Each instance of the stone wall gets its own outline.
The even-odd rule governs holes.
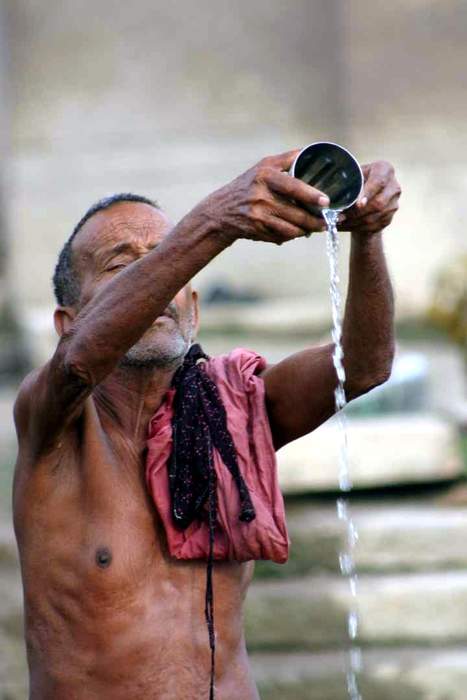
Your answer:
[[[175,220],[212,189],[219,186],[265,154],[317,139],[333,139],[348,144],[361,160],[382,157],[395,161],[405,191],[402,209],[386,241],[396,288],[400,313],[420,313],[427,305],[436,271],[464,245],[465,191],[467,179],[461,158],[467,139],[464,121],[466,94],[458,88],[463,81],[467,10],[462,0],[414,0],[372,4],[361,0],[297,0],[286,5],[279,0],[231,4],[227,0],[165,3],[145,1],[129,5],[116,2],[5,0],[11,57],[9,75],[13,87],[12,152],[8,165],[10,204],[10,281],[20,311],[51,305],[50,277],[59,247],[85,208],[97,197],[119,190],[137,190],[158,198]],[[218,259],[200,277],[201,288],[221,278],[241,287],[251,286],[267,297],[325,299],[327,292],[324,241],[318,236],[280,248],[241,242]]]

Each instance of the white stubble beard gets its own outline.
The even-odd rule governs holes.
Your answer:
[[[147,338],[143,335],[137,343],[131,347],[121,360],[120,365],[124,367],[157,368],[165,368],[169,369],[178,366],[182,362],[192,343],[194,335],[194,320],[192,312],[187,320],[187,327],[184,333],[178,324],[168,331],[159,331],[164,337],[164,342],[157,342],[157,338]],[[153,331],[157,337],[158,331]]]

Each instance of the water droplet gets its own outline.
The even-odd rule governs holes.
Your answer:
[[[350,651],[350,661],[351,669],[356,673],[361,672],[363,665],[362,653],[360,647],[352,647]]]
[[[358,617],[356,612],[355,611],[351,611],[348,618],[348,632],[351,639],[355,639],[357,635],[358,629]]]
[[[352,484],[348,474],[346,473],[341,473],[339,476],[339,486],[341,490],[347,492],[351,490]]]
[[[344,499],[338,499],[337,502],[337,511],[339,519],[344,520],[347,518],[347,505]]]
[[[355,546],[358,541],[359,537],[358,532],[353,522],[349,522],[348,531],[348,539],[349,547],[352,548]]]
[[[339,555],[339,559],[340,569],[343,575],[350,575],[353,570],[353,562],[351,557],[348,553],[342,552]]]
[[[362,700],[362,696],[360,694],[358,688],[356,675],[353,671],[349,671],[346,676],[347,682],[347,688],[349,696],[350,696],[351,700]]]

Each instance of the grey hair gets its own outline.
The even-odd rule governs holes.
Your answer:
[[[92,205],[86,212],[77,224],[61,250],[55,268],[52,280],[55,297],[58,304],[62,306],[72,306],[77,304],[80,296],[80,281],[73,262],[72,245],[74,239],[84,225],[92,216],[100,211],[107,209],[113,205],[120,202],[135,202],[147,204],[157,209],[161,209],[158,203],[144,196],[131,193],[119,193],[101,199]]]

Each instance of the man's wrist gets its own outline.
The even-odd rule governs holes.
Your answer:
[[[371,233],[362,232],[358,231],[351,231],[351,237],[352,245],[360,247],[370,247],[381,246],[382,242],[383,234],[383,230],[377,232]]]
[[[199,205],[192,210],[179,222],[175,228],[183,232],[183,235],[190,235],[199,244],[212,248],[214,255],[221,253],[226,248],[230,246],[234,242],[235,238],[222,230],[220,222],[210,214],[208,207]]]

